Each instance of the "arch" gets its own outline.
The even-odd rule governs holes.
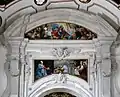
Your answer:
[[[116,36],[117,34],[115,30],[103,19],[99,16],[94,14],[83,11],[76,10],[72,9],[52,9],[48,10],[35,14],[30,17],[30,21],[31,20],[27,27],[26,31],[28,31],[40,25],[53,22],[67,22],[72,23],[78,25],[80,25],[89,29],[94,32],[98,34],[98,36]]]
[[[87,82],[82,79],[78,78],[74,76],[68,75],[70,74],[65,74],[65,76],[67,79],[67,80],[63,82],[61,81],[56,81],[56,77],[60,76],[58,74],[54,74],[49,76],[48,76],[39,80],[31,87],[32,91],[30,91],[28,97],[44,97],[44,96],[54,92],[64,92],[72,94],[74,94],[74,96],[79,97],[93,97],[93,96],[90,90],[89,91],[89,86]]]
[[[11,24],[5,32],[6,35],[9,36],[22,36],[23,38],[24,33],[29,31],[37,27],[38,26],[48,23],[55,22],[67,22],[82,26],[87,28],[94,32],[99,36],[97,37],[106,37],[104,36],[112,37],[116,37],[118,33],[115,30],[112,26],[107,23],[104,19],[97,15],[83,11],[71,9],[66,9],[67,8],[63,9],[52,9],[44,11],[31,15],[24,16],[18,19],[12,24]]]

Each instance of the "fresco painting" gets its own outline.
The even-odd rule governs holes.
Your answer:
[[[78,25],[70,23],[47,23],[49,24],[45,24],[37,27],[26,33],[25,32],[25,36],[24,34],[25,38],[27,38],[31,40],[47,39],[56,40],[91,40],[95,38],[97,38],[97,34],[94,33],[88,29]]]

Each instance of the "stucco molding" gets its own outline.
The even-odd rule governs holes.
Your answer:
[[[119,68],[120,70],[120,36],[119,34],[116,40],[111,47],[111,51],[112,55],[111,54],[112,64],[112,68],[113,66],[112,70],[113,76],[112,75],[113,80],[112,84],[113,83],[114,86],[115,84],[115,89],[113,90],[117,90],[117,91],[120,96],[120,82],[119,84],[120,73]]]
[[[84,27],[85,27],[98,34],[98,38],[100,36],[117,36],[117,32],[103,19],[99,16],[91,13],[88,13],[84,11],[76,10],[72,9],[68,9],[64,8],[66,9],[54,9],[48,10],[35,14],[33,14],[30,18],[30,22],[27,27],[27,31],[25,32],[27,32],[34,28],[43,24],[49,23],[52,22],[67,22],[72,23],[83,26]]]
[[[53,74],[53,75],[46,77],[38,81],[31,87],[31,91],[29,93],[28,97],[36,97],[40,96],[43,97],[44,94],[44,96],[47,95],[50,91],[53,92],[53,89],[61,89],[61,93],[63,88],[63,91],[65,88],[67,93],[67,90],[71,91],[76,95],[74,96],[81,97],[84,95],[84,97],[93,97],[89,89],[89,87],[87,83],[83,80],[73,76],[67,74],[65,75],[67,79],[66,82],[67,83],[56,83],[55,75],[56,77],[60,75],[57,74]],[[82,85],[83,83],[84,85],[84,86]],[[48,90],[49,92],[47,92]]]
[[[11,80],[9,70],[10,72],[10,66],[11,56],[12,50],[11,46],[8,41],[4,35],[3,34],[0,38],[0,40],[2,44],[5,48],[7,50],[6,57],[6,62],[4,64],[4,69],[7,79],[7,84],[5,89],[2,95],[2,97],[9,97],[11,92],[10,90],[11,88]]]
[[[59,7],[60,8],[66,8],[64,7],[72,8],[72,7],[69,3],[68,5],[66,2],[69,1],[67,0],[66,1],[65,3],[67,4],[66,5],[60,5],[59,4],[62,2],[63,4],[64,2],[64,0],[60,1],[62,0],[48,0],[46,4],[42,6],[37,6],[34,2],[33,0],[19,0],[21,1],[14,4],[8,8],[3,12],[0,11],[0,14],[3,20],[3,21],[2,25],[1,30],[4,30],[2,29],[5,23],[6,25],[7,23],[7,27],[12,23],[8,23],[9,21],[11,22],[16,19],[17,19],[19,15],[25,15],[23,14],[33,13],[31,14],[38,12],[47,10],[46,9],[46,8],[49,4],[53,4],[54,2],[58,2],[54,4],[55,5],[50,8],[53,9],[57,8],[55,7],[59,5]],[[119,8],[119,5],[118,5],[114,3],[110,0],[98,0],[100,1],[96,0],[92,0],[88,3],[86,4],[82,3],[78,0],[70,0],[71,3],[72,1],[74,5],[76,5],[74,9],[78,10],[76,9],[82,10],[80,9],[87,11],[92,12],[96,14],[98,14],[100,13],[102,16],[103,14],[107,16],[117,23],[118,25],[120,24],[120,20],[119,16],[120,12],[118,8]],[[5,20],[9,19],[8,20],[8,21]]]
[[[5,36],[9,38],[10,37],[18,37],[22,36],[23,37],[24,36],[24,32],[26,32],[27,23],[29,23],[30,18],[29,20],[30,16],[30,15],[24,15],[22,16],[15,21],[8,27],[4,33]]]
[[[117,32],[103,19],[99,16],[91,13],[88,13],[84,11],[76,10],[72,9],[68,9],[64,8],[66,9],[52,9],[37,13],[30,16],[29,15],[27,16],[23,16],[20,18],[16,20],[18,21],[13,22],[9,28],[5,31],[5,35],[9,37],[10,36],[14,37],[17,36],[17,37],[20,36],[20,32],[23,37],[24,35],[24,31],[27,32],[38,26],[40,26],[40,25],[52,22],[67,22],[72,23],[83,26],[84,27],[85,27],[98,34],[98,37],[105,36],[112,37],[110,36],[115,36],[115,37],[117,36]]]

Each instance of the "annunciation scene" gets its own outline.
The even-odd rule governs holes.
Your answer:
[[[65,74],[69,74],[75,76],[76,76],[85,80],[86,82],[87,80],[88,64],[88,60],[86,59],[81,59],[79,60],[34,60],[34,81],[38,80],[39,79],[47,76],[53,74],[58,74],[60,73]]]

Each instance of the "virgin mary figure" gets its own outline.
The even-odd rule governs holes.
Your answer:
[[[37,69],[36,70],[36,76],[37,78],[41,78],[47,75],[47,72],[45,66],[43,65],[43,61],[41,61],[38,65]]]

